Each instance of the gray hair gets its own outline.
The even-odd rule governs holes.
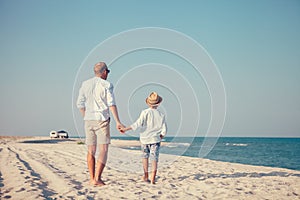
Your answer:
[[[99,62],[94,65],[94,70],[95,74],[101,74],[107,69],[107,65],[103,62]]]

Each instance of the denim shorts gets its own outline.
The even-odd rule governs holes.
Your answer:
[[[142,156],[142,158],[149,158],[149,156],[151,161],[155,161],[158,162],[159,155],[160,143],[159,141],[158,143],[150,144],[141,144]]]

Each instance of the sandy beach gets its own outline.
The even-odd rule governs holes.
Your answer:
[[[183,157],[161,154],[156,186],[141,181],[142,169],[138,151],[122,149],[119,146],[134,145],[122,140],[111,141],[108,163],[103,175],[103,180],[107,185],[100,187],[95,187],[88,184],[89,176],[86,164],[86,149],[84,144],[78,144],[79,140],[75,139],[58,140],[45,137],[1,137],[0,142],[0,199],[190,199],[300,199],[300,171],[277,168],[264,167],[222,162],[199,158]]]

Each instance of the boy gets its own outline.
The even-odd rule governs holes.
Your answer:
[[[122,128],[119,130],[123,133],[129,130],[135,130],[139,127],[141,129],[140,136],[141,147],[142,153],[142,159],[144,174],[142,180],[149,183],[148,172],[148,157],[152,162],[152,175],[150,179],[151,184],[155,184],[155,180],[157,169],[157,164],[159,155],[160,143],[161,139],[166,135],[167,129],[166,123],[165,121],[165,117],[157,108],[162,101],[162,97],[159,96],[156,92],[152,92],[146,99],[146,103],[148,104],[149,108],[142,111],[139,117],[135,123],[128,127]]]

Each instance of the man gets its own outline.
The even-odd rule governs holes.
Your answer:
[[[106,80],[110,71],[107,66],[104,62],[100,62],[95,64],[94,69],[95,77],[84,81],[79,91],[79,94],[77,102],[77,106],[82,114],[84,118],[85,123],[86,143],[88,148],[87,159],[87,163],[90,175],[90,184],[97,186],[102,186],[106,184],[101,180],[101,176],[106,164],[108,151],[108,146],[110,143],[110,112],[111,112],[116,122],[117,129],[124,127],[120,122],[116,105],[113,90],[113,85]],[[97,147],[100,151],[96,166],[95,165],[95,155]]]

